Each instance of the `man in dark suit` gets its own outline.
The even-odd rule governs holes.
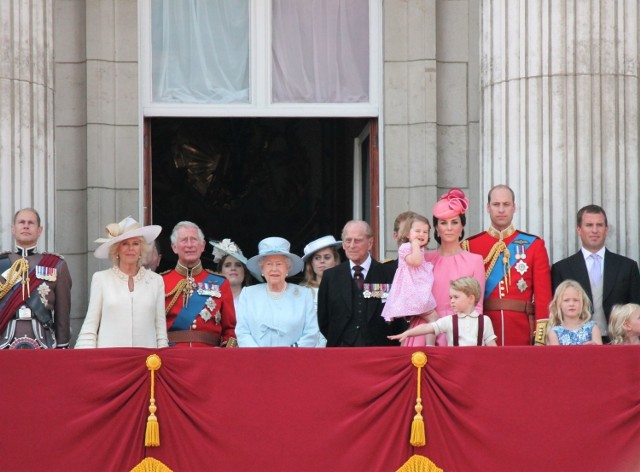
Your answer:
[[[360,220],[351,220],[345,226],[342,233],[342,245],[348,260],[324,272],[318,295],[318,319],[320,330],[327,339],[327,347],[353,347],[398,345],[398,343],[387,339],[387,335],[396,334],[406,328],[406,323],[402,320],[389,324],[382,318],[381,314],[393,277],[383,264],[373,259],[370,254],[373,243],[373,233],[368,223]]]
[[[582,243],[582,248],[575,254],[552,265],[552,282],[554,291],[561,282],[568,279],[573,279],[581,285],[588,295],[593,307],[593,319],[598,325],[603,335],[603,340],[606,340],[608,321],[612,307],[616,304],[635,303],[640,303],[640,274],[637,263],[631,259],[605,249],[605,241],[608,230],[608,222],[604,209],[597,205],[587,205],[579,210],[577,214],[577,231]]]

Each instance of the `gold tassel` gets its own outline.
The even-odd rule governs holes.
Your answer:
[[[146,363],[147,367],[150,371],[151,377],[151,390],[149,410],[150,414],[147,421],[145,436],[145,447],[156,447],[160,445],[159,424],[155,413],[157,410],[155,403],[155,371],[161,367],[161,360],[159,356],[155,354],[148,356]]]
[[[425,446],[426,442],[425,427],[422,415],[423,405],[422,407],[421,392],[421,369],[427,364],[427,356],[423,352],[419,351],[413,353],[411,359],[413,365],[418,369],[417,390],[417,395],[415,408],[416,414],[413,419],[411,431],[410,443],[412,446],[419,447]]]
[[[429,459],[423,456],[418,455],[414,455],[397,470],[397,472],[443,472],[443,469],[440,468],[434,463]]]
[[[151,457],[147,457],[138,464],[133,468],[132,468],[130,472],[173,472],[170,468],[160,461]]]

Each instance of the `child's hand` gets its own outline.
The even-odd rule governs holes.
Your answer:
[[[406,333],[406,332],[396,335],[391,335],[386,337],[390,340],[398,340],[401,342],[403,341],[407,338]]]

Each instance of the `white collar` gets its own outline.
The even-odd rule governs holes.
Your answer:
[[[363,273],[366,273],[365,274],[369,271],[372,261],[370,254],[368,254],[367,259],[361,264],[360,265],[363,269]],[[353,261],[349,260],[350,268],[351,272],[353,272],[353,268],[357,265]]]
[[[471,313],[467,314],[462,313],[458,313],[458,318],[461,319],[468,317],[474,318],[478,318],[480,316],[475,309]]]
[[[590,259],[589,258],[592,254],[596,254],[600,256],[603,262],[605,256],[606,248],[604,245],[601,249],[594,253],[590,251],[589,251],[583,247],[581,247],[581,251],[585,260],[585,261]]]

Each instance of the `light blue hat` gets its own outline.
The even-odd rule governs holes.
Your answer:
[[[258,247],[258,254],[247,261],[247,268],[252,272],[261,274],[260,263],[264,257],[272,255],[282,255],[287,257],[292,263],[287,275],[290,276],[294,275],[302,271],[304,267],[304,263],[300,257],[290,252],[290,243],[286,239],[279,237],[268,237],[259,242]]]

